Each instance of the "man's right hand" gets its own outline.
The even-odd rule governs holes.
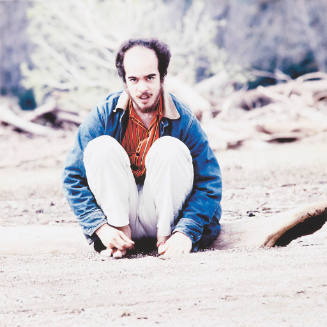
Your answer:
[[[129,225],[121,227],[116,228],[108,225],[109,224],[105,224],[96,230],[96,233],[99,237],[103,244],[107,247],[106,253],[111,256],[115,258],[120,258],[126,254],[127,249],[133,248],[134,243],[131,239],[131,230]]]

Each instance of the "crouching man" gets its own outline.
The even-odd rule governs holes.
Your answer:
[[[65,192],[70,205],[76,215],[89,244],[93,243],[98,252],[105,249],[115,258],[123,257],[134,245],[134,241],[146,237],[157,238],[158,254],[168,257],[184,254],[209,245],[217,236],[220,230],[219,220],[221,215],[221,185],[220,168],[206,137],[198,121],[188,108],[172,95],[165,91],[163,85],[170,59],[170,52],[167,45],[157,40],[138,39],[128,41],[121,46],[116,57],[116,66],[119,76],[123,79],[124,88],[122,92],[110,94],[103,103],[95,108],[80,126],[75,144],[66,161],[63,178]]]

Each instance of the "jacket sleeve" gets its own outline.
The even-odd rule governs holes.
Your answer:
[[[101,113],[102,108],[96,107],[88,116],[84,122],[80,125],[73,149],[69,154],[66,160],[63,175],[63,180],[64,192],[73,211],[77,217],[85,235],[90,242],[92,242],[91,237],[97,228],[106,223],[106,217],[100,208],[97,204],[95,199],[87,184],[85,169],[83,161],[83,154],[88,142],[97,137],[104,134],[104,122]]]
[[[193,245],[201,239],[205,226],[210,224],[214,216],[219,220],[221,215],[221,207],[220,203],[222,195],[222,187],[220,167],[216,158],[212,150],[209,145],[208,140],[197,119],[194,116],[184,141],[191,153],[193,159],[194,175],[194,183],[192,191],[183,206],[180,219],[174,229],[174,232],[182,232],[191,238]],[[219,227],[217,222],[217,228]]]

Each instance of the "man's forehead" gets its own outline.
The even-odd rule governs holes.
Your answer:
[[[126,77],[130,76],[134,76],[154,74],[158,73],[158,60],[156,54],[154,50],[139,46],[137,46],[130,49],[125,53],[124,60],[124,68],[126,73]]]

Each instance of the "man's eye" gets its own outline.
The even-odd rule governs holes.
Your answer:
[[[153,80],[155,77],[156,76],[148,76],[148,80]]]
[[[136,78],[130,78],[129,81],[134,83],[135,81],[136,83]]]

